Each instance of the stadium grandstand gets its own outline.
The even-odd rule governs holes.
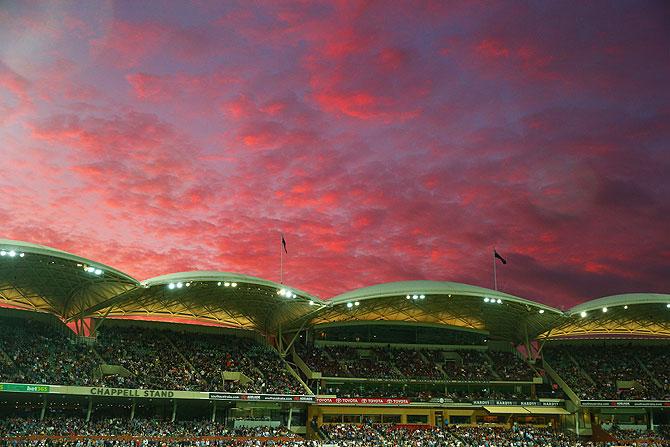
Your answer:
[[[175,273],[141,281],[106,265],[48,247],[17,241],[0,241],[0,446],[75,445],[358,446],[529,446],[670,445],[670,294],[626,294],[590,300],[566,311],[535,301],[472,285],[432,281],[395,282],[366,287],[325,300],[290,286],[242,274],[208,271]]]

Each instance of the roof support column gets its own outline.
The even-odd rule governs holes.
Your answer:
[[[527,321],[524,325],[525,347],[526,345],[526,360],[528,361],[532,359],[533,358],[532,351],[532,347],[529,340],[528,330],[528,326]]]
[[[43,421],[44,419],[47,408],[47,394],[44,394],[43,399],[42,405],[40,413],[40,421]]]
[[[298,336],[303,330],[305,327],[308,320],[306,319],[305,319],[298,330],[297,330],[289,343],[283,351],[279,351],[283,358],[284,357],[285,357],[289,350],[293,345]]]
[[[546,336],[544,337],[540,343],[539,349],[537,351],[534,356],[534,360],[536,360],[539,358],[543,348],[549,338],[550,335],[553,329],[550,329],[546,334]]]
[[[283,352],[283,334],[281,324],[280,325],[279,323],[278,328],[277,347],[280,354]]]

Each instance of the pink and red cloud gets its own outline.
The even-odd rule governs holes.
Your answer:
[[[44,10],[28,5],[0,6],[0,24],[25,24],[0,27],[0,38],[8,49],[30,44],[24,52],[0,50],[0,138],[4,165],[0,183],[3,237],[46,244],[112,265],[140,279],[180,270],[207,269],[239,272],[277,280],[280,232],[284,232],[290,251],[284,263],[287,283],[326,298],[351,289],[380,282],[413,279],[449,280],[491,286],[491,250],[494,245],[510,262],[499,270],[499,283],[506,292],[564,307],[613,292],[670,292],[670,124],[666,28],[658,5],[620,5],[541,2],[524,6],[518,4],[346,2],[168,5],[161,11],[147,11],[119,1],[114,8],[59,8],[63,29],[44,25]]]

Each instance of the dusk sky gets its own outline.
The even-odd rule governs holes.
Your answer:
[[[637,1],[458,2],[263,2],[94,1],[78,2],[0,1],[0,237],[47,245],[110,265],[140,279],[185,270],[222,270],[279,280],[281,231],[286,237],[285,283],[324,298],[378,282],[418,279],[447,280],[492,287],[492,247],[509,260],[497,270],[502,291],[565,308],[592,298],[623,292],[670,292],[670,3]]]

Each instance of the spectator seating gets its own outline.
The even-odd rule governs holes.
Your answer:
[[[97,365],[90,347],[74,342],[73,338],[47,324],[30,320],[7,318],[0,318],[0,325],[0,349],[7,356],[5,364],[0,370],[0,382],[35,383],[33,384],[48,383],[58,385],[96,385],[92,372]]]
[[[0,381],[21,383],[181,390],[194,391],[219,391],[282,394],[305,394],[305,390],[297,379],[289,374],[276,350],[249,338],[230,335],[210,334],[185,335],[179,332],[132,326],[106,326],[101,329],[96,342],[89,346],[78,341],[74,335],[44,323],[25,319],[1,318],[0,338]],[[129,374],[102,375],[100,368],[101,364],[116,365],[125,368]],[[247,383],[223,380],[223,371],[241,372],[251,380]]]
[[[670,397],[667,386],[670,381],[669,356],[666,349],[650,347],[641,348],[635,345],[604,344],[599,346],[587,345],[551,347],[545,351],[545,357],[550,364],[581,399],[664,399]],[[622,384],[632,384],[632,386],[622,386]]]
[[[369,348],[356,348],[349,346],[329,346],[322,348],[315,346],[297,348],[298,354],[311,370],[321,372],[324,377],[348,377],[382,379],[442,380],[461,381],[531,381],[535,373],[526,363],[511,353],[488,351],[491,362],[483,352],[475,350],[466,350],[454,351],[457,356],[445,356],[445,352],[440,350],[381,347]]]

